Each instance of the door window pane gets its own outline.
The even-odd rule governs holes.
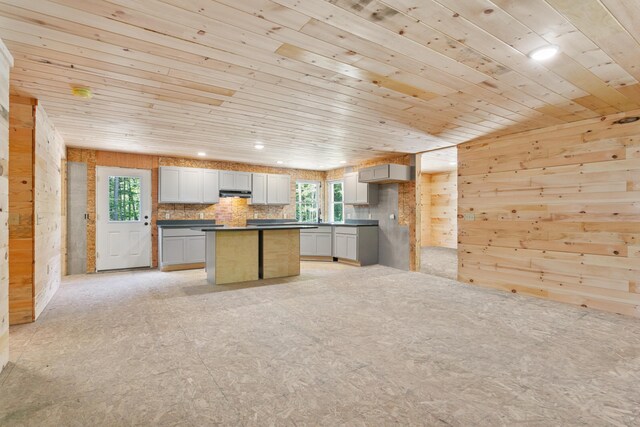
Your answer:
[[[139,177],[109,176],[109,220],[119,222],[136,221],[140,220],[141,201],[140,194],[141,179]]]

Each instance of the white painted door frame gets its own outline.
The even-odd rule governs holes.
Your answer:
[[[98,167],[96,169],[96,267],[97,271],[145,267],[150,267],[152,262],[151,219],[152,202],[151,193],[151,170],[110,167]],[[121,221],[111,219],[109,209],[109,176],[140,178],[140,203],[139,214],[137,220]]]

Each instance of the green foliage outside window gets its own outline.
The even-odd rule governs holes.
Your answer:
[[[343,215],[344,210],[343,199],[343,182],[335,182],[331,184],[332,190],[331,208],[333,214],[332,221],[338,222],[342,222],[344,220]]]
[[[140,197],[140,188],[141,182],[140,178],[134,177],[110,176],[109,179],[109,221],[140,221],[140,208],[141,204]]]
[[[319,184],[315,183],[296,183],[296,220],[300,222],[319,222],[318,209],[318,190]]]

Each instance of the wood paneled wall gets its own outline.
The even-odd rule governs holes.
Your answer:
[[[420,177],[420,207],[421,217],[420,221],[421,233],[421,246],[431,246],[431,174],[423,173]]]
[[[458,177],[456,172],[445,172],[433,174],[422,174],[422,224],[422,246],[434,246],[452,248],[457,248],[457,181]]]
[[[42,106],[38,105],[35,114],[36,122],[34,148],[35,157],[34,184],[35,215],[34,232],[34,276],[35,318],[37,319],[58,289],[61,281],[63,260],[63,241],[67,240],[63,236],[63,204],[62,183],[63,179],[62,168],[66,152],[63,139],[52,124]]]
[[[9,99],[9,72],[14,60],[0,39],[0,372],[6,365],[9,358],[9,263],[8,259],[9,241],[8,217],[9,213],[9,184],[8,180],[9,168],[9,112],[10,108]]]
[[[157,219],[166,219],[167,214],[172,219],[200,219],[200,214],[206,219],[214,219],[221,224],[237,226],[244,226],[249,218],[295,218],[295,183],[297,179],[324,181],[326,177],[326,172],[279,168],[230,162],[154,156],[148,155],[69,148],[67,148],[67,161],[87,163],[87,208],[89,216],[87,223],[87,272],[95,272],[95,241],[96,237],[95,218],[95,175],[97,166],[150,169],[152,173],[152,266],[157,267],[157,232],[156,223]],[[291,204],[286,206],[253,206],[247,203],[247,199],[223,198],[218,204],[210,205],[182,204],[157,204],[158,166],[175,166],[208,168],[213,169],[246,171],[250,172],[287,174],[291,176]]]
[[[10,324],[18,324],[32,322],[40,315],[59,287],[62,273],[63,230],[62,165],[65,149],[63,140],[53,126],[46,113],[35,99],[11,96],[9,179],[10,183],[9,206],[10,210],[9,227],[9,257],[11,268],[9,292]]]
[[[475,214],[475,220],[459,219],[459,280],[476,285],[497,288],[624,314],[640,317],[640,121],[627,124],[615,124],[623,117],[640,115],[640,110],[629,113],[507,136],[475,141],[459,146],[459,215]]]
[[[11,96],[10,100],[9,187],[9,258],[11,265],[9,289],[10,324],[30,323],[35,319],[34,292],[34,161],[35,111],[37,101],[33,99]]]

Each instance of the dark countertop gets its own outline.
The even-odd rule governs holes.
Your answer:
[[[190,227],[194,230],[207,232],[236,231],[248,231],[271,230],[301,229],[309,229],[318,228],[317,225],[313,225],[283,224],[275,224],[271,225],[250,225],[246,227],[225,227],[221,226],[207,227]]]
[[[216,225],[216,220],[157,220],[156,223],[157,227],[162,228],[190,228],[199,226],[216,227],[222,227],[222,225]]]
[[[331,222],[309,223],[296,222],[296,219],[247,219],[247,226],[264,225],[304,225],[325,226],[348,227],[377,226],[379,225],[377,220],[347,220],[344,222]]]

